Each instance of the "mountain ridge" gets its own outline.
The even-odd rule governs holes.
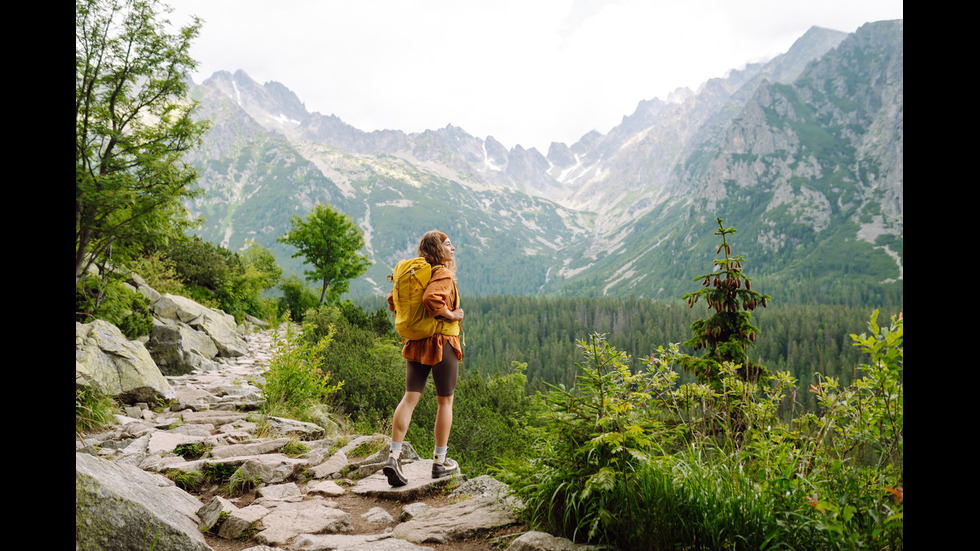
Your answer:
[[[384,277],[399,256],[412,255],[417,234],[436,226],[451,234],[465,261],[461,277],[475,294],[606,294],[672,298],[689,279],[654,290],[643,281],[653,273],[658,280],[710,269],[710,260],[690,258],[680,270],[677,258],[711,233],[712,211],[758,237],[748,250],[783,273],[799,255],[786,248],[787,227],[806,226],[810,245],[835,232],[838,247],[848,231],[837,229],[850,221],[871,245],[886,235],[888,261],[901,267],[902,212],[902,27],[900,21],[871,23],[851,34],[812,27],[785,53],[765,63],[750,64],[704,83],[697,92],[680,88],[667,99],[639,100],[636,110],[606,134],[588,132],[574,144],[553,143],[546,154],[519,146],[508,149],[491,136],[481,140],[452,125],[411,134],[396,130],[360,131],[335,116],[308,112],[299,98],[281,83],[257,84],[242,72],[219,72],[193,88],[203,116],[214,117],[214,135],[188,160],[201,171],[204,194],[188,209],[209,219],[198,235],[237,249],[249,238],[272,250],[289,274],[299,268],[274,238],[286,231],[289,215],[302,214],[321,200],[352,216],[366,233],[367,248],[376,264],[351,290],[356,295],[386,293]],[[843,197],[812,164],[818,149],[779,149],[772,145],[763,155],[781,169],[776,188],[743,184],[763,172],[745,160],[770,140],[789,136],[765,127],[773,116],[789,116],[790,97],[819,115],[781,123],[801,126],[799,135],[833,136],[829,146],[843,149],[838,169],[858,153],[865,174],[848,174],[848,179],[876,178],[844,186],[861,198],[859,211],[826,205]],[[897,48],[883,69],[892,76],[861,84],[851,92],[859,113],[821,91],[822,83],[855,80],[861,75],[840,75],[855,63]],[[764,210],[732,206],[773,203],[779,189],[783,218],[765,214],[781,205]],[[886,279],[877,260],[859,276],[869,282]],[[805,151],[812,158],[775,162],[775,156]],[[856,129],[839,131],[847,120]],[[698,224],[679,223],[695,217]],[[901,271],[888,276],[900,281]]]

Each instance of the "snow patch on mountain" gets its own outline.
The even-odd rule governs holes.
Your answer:
[[[300,121],[290,118],[284,114],[281,113],[277,116],[271,118],[278,123],[283,124],[287,123],[294,125],[299,125]]]

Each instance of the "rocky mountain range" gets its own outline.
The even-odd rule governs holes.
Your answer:
[[[192,88],[200,116],[213,121],[203,145],[186,159],[200,171],[203,194],[187,206],[192,215],[206,219],[198,235],[236,250],[253,241],[272,250],[287,274],[302,272],[301,259],[275,240],[287,230],[291,215],[305,216],[316,202],[324,202],[351,216],[365,233],[366,249],[375,265],[351,287],[355,296],[387,293],[385,277],[399,259],[412,256],[419,235],[436,228],[450,235],[458,249],[460,284],[466,294],[489,295],[640,296],[671,300],[692,289],[692,277],[711,270],[716,246],[717,217],[736,229],[734,248],[751,266],[751,274],[786,292],[833,297],[844,281],[871,289],[901,289],[903,248],[903,20],[868,23],[851,34],[813,27],[785,53],[765,63],[750,64],[704,83],[697,92],[681,88],[665,99],[644,100],[609,133],[590,132],[573,144],[553,143],[546,152],[516,146],[508,149],[491,136],[481,140],[454,126],[414,133],[391,130],[364,132],[334,116],[311,112],[283,83],[258,84],[242,72],[219,72]]]

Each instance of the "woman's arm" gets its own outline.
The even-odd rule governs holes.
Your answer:
[[[454,308],[455,304],[455,288],[453,284],[452,273],[446,269],[439,269],[433,275],[423,295],[423,303],[429,314],[435,317],[442,317],[451,321],[459,321],[463,319],[464,314],[463,310]]]

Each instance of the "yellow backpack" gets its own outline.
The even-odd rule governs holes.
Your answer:
[[[429,315],[422,304],[422,296],[431,278],[433,268],[421,257],[399,261],[389,278],[393,285],[392,297],[395,308],[395,329],[404,340],[418,340],[428,338],[436,334],[459,335],[461,331],[459,322],[439,320]],[[457,290],[455,309],[459,307],[459,294]]]

